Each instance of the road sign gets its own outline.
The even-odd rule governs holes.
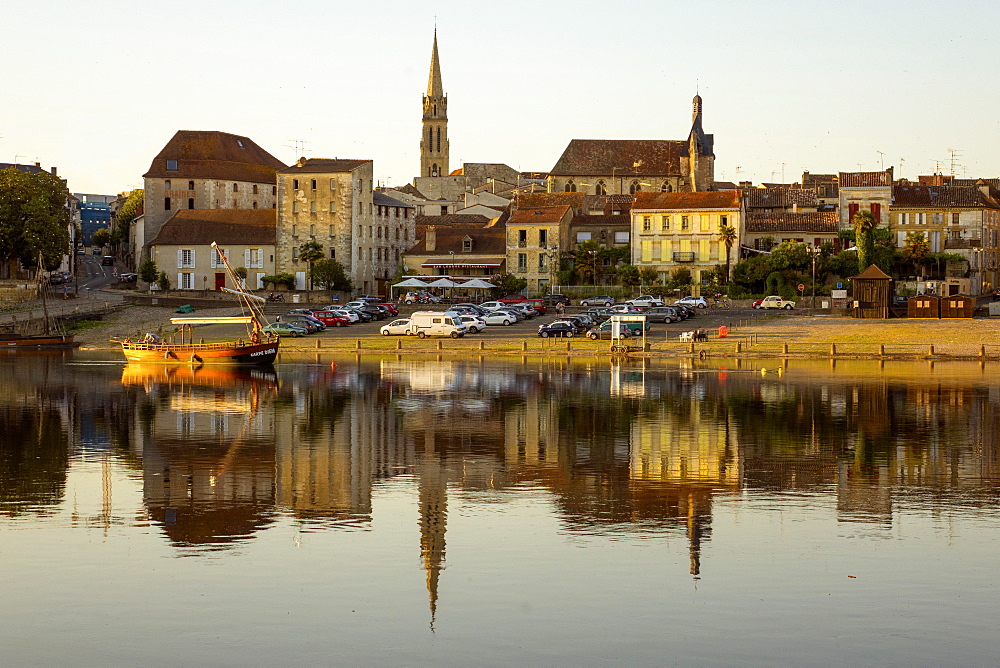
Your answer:
[[[805,285],[800,283],[797,287],[800,292],[804,291]]]

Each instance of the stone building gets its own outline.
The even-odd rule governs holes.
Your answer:
[[[889,221],[889,207],[892,202],[893,168],[891,167],[884,171],[874,172],[840,172],[838,176],[838,205],[841,229],[853,229],[853,217],[859,210],[870,210],[880,226],[887,225]]]
[[[144,215],[142,228],[135,231],[136,248],[147,248],[149,240],[155,238],[164,222],[180,209],[270,209],[276,206],[275,173],[286,166],[247,137],[216,131],[178,131],[157,155],[144,175]]]
[[[697,94],[693,100],[692,125],[687,140],[572,140],[548,175],[548,192],[582,192],[596,195],[634,193],[642,191],[681,192],[707,191],[714,187],[714,135],[704,133],[702,122],[702,98]]]
[[[1000,193],[987,182],[969,186],[928,186],[901,182],[892,188],[892,204],[887,213],[896,246],[902,249],[909,233],[918,232],[923,234],[931,253],[951,253],[963,256],[967,262],[970,292],[973,296],[998,288],[998,265],[1000,261]]]
[[[252,290],[264,288],[262,277],[274,273],[276,211],[269,209],[183,209],[174,213],[161,227],[157,236],[149,242],[149,253],[159,270],[165,272],[172,282],[171,288],[179,290],[218,290],[224,288],[237,288],[228,277],[224,265],[211,245],[214,240],[234,269],[246,268],[246,287]]]
[[[682,268],[689,268],[694,286],[701,284],[718,265],[724,265],[726,260],[726,246],[719,238],[720,227],[726,226],[734,228],[738,234],[730,252],[730,264],[738,260],[744,229],[744,200],[740,191],[728,191],[693,193],[636,193],[631,210],[632,224],[632,264],[640,268],[653,267],[664,282],[672,272]]]
[[[427,91],[423,98],[422,135],[420,145],[420,169],[419,173],[421,177],[441,177],[449,174],[449,145],[447,125],[447,97],[444,93],[439,58],[436,31],[435,29]]]
[[[573,217],[573,210],[568,204],[547,207],[519,207],[506,223],[507,268],[509,272],[527,280],[527,290],[530,295],[545,292],[547,287],[553,284],[561,255],[560,239],[567,236],[570,222]]]
[[[748,210],[745,217],[742,244],[746,247],[761,251],[768,251],[778,244],[785,242],[793,242],[809,244],[818,249],[825,243],[831,244],[836,252],[841,249],[841,240],[839,236],[839,218],[836,212],[798,212],[794,213],[780,212],[767,213],[753,212]]]
[[[504,270],[506,266],[506,256],[505,226],[482,216],[474,215],[453,214],[445,216],[417,216],[416,243],[406,251],[404,258],[404,274],[416,276],[442,276],[487,278]]]
[[[300,158],[293,166],[280,170],[277,176],[278,202],[276,245],[276,268],[278,272],[295,274],[297,289],[308,289],[308,264],[298,258],[304,244],[311,242],[321,245],[325,258],[338,260],[358,291],[368,294],[376,290],[378,280],[383,279],[386,267],[379,257],[385,258],[385,238],[379,239],[376,232],[373,191],[373,164],[372,160]]]

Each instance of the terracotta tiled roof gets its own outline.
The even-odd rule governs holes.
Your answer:
[[[417,243],[406,251],[407,255],[448,254],[451,250],[458,256],[506,255],[506,230],[502,226],[490,227],[468,224],[434,225],[436,242],[434,251],[426,251],[425,241],[427,224],[418,222],[423,219],[433,219],[437,217],[418,216],[416,232]],[[473,240],[471,253],[463,253],[463,243],[467,235]]]
[[[850,277],[850,280],[861,279],[891,279],[891,276],[888,275],[877,266],[873,264],[857,275]]]
[[[891,167],[884,171],[874,172],[839,172],[839,188],[863,187],[865,188],[880,187],[890,187],[893,183],[893,168]]]
[[[358,159],[326,159],[310,158],[302,162],[301,160],[296,164],[280,170],[281,174],[304,173],[341,173],[350,172],[359,167],[372,162],[372,160]]]
[[[446,214],[438,216],[418,215],[414,219],[418,226],[422,224],[429,224],[439,226],[439,227],[453,225],[478,225],[483,228],[489,223],[491,219],[485,216],[478,214]]]
[[[742,193],[738,191],[717,191],[688,193],[642,192],[636,193],[633,200],[632,211],[645,210],[661,210],[665,209],[674,210],[697,209],[739,209]]]
[[[607,140],[573,139],[569,144],[549,174],[555,176],[589,175],[594,176],[611,175],[614,171],[615,177],[627,178],[635,174],[657,176],[683,176],[680,159],[688,154],[688,142],[681,140]]]
[[[597,226],[606,228],[619,227],[626,229],[630,229],[630,215],[626,214],[610,215],[580,215],[574,216],[570,222],[571,227]]]
[[[157,236],[149,245],[209,245],[213,240],[221,245],[245,244],[274,245],[276,240],[276,209],[184,209],[178,211],[163,224]]]
[[[813,213],[802,213],[747,214],[744,220],[744,228],[747,233],[796,232],[824,233],[835,234],[839,231],[838,224],[839,217],[837,213],[823,212]]]
[[[376,190],[377,191],[373,191],[373,204],[376,206],[381,206],[398,207],[414,209],[416,207],[411,204],[392,198]]]
[[[152,161],[149,169],[143,176],[147,178],[201,178],[275,184],[275,172],[286,166],[248,138],[219,131],[178,131]],[[177,160],[177,170],[167,170],[167,160]]]
[[[570,212],[571,208],[568,204],[560,206],[519,208],[508,221],[508,225],[539,224],[558,224]]]
[[[804,207],[815,207],[819,205],[815,192],[809,189],[791,188],[749,188],[743,190],[748,211],[759,208],[789,208],[794,204]]]
[[[716,190],[733,190],[738,188],[739,186],[733,182],[729,181],[715,181],[713,189]]]
[[[970,208],[983,207],[995,208],[999,205],[994,199],[983,194],[978,186],[923,186],[907,185],[907,186],[893,186],[893,207],[962,208]]]

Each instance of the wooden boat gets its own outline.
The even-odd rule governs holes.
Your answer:
[[[0,333],[0,348],[14,349],[19,348],[70,348],[80,345],[74,341],[74,335],[64,334],[38,334],[34,335],[11,332]]]
[[[180,326],[179,335],[164,340],[151,332],[139,341],[118,338],[111,341],[120,345],[127,361],[151,364],[176,364],[271,365],[276,358],[279,346],[278,335],[262,332],[267,322],[261,307],[266,300],[255,295],[239,290],[223,288],[226,292],[236,295],[246,315],[233,317],[205,317],[171,318],[171,323]],[[247,337],[215,342],[194,342],[194,325],[233,324],[247,324]],[[227,258],[218,254],[234,285],[241,285]],[[210,246],[218,253],[218,246],[214,241]]]

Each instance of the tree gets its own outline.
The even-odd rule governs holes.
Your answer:
[[[112,245],[117,246],[122,242],[126,242],[130,239],[129,228],[132,222],[139,213],[143,211],[144,195],[144,189],[134,189],[129,194],[119,209],[113,224],[114,229],[112,233],[111,241]]]
[[[906,234],[902,253],[905,259],[909,262],[913,264],[915,268],[919,266],[921,276],[923,278],[924,260],[930,253],[930,248],[926,238],[923,232],[910,232]]]
[[[590,282],[596,286],[596,278],[598,263],[598,258],[601,248],[597,242],[592,240],[588,240],[579,244],[573,252],[575,261],[574,263],[579,283],[583,284]]]
[[[878,221],[869,210],[859,210],[852,219],[858,250],[858,264],[861,271],[873,264],[875,259],[875,237],[873,232],[878,225]]]
[[[171,284],[168,276],[165,271],[161,271],[157,278],[157,282],[161,290],[167,291],[171,289]]]
[[[496,297],[519,293],[527,287],[527,280],[510,273],[495,274],[490,278],[490,282],[497,286],[491,290]]]
[[[659,279],[659,273],[655,268],[646,266],[639,269],[639,277],[642,285],[646,285],[651,286],[656,284]]]
[[[337,260],[331,259],[326,259],[314,263],[311,268],[311,280],[321,287],[319,288],[348,292],[353,291],[353,284],[347,276],[343,267]]]
[[[69,252],[71,219],[66,208],[67,194],[65,184],[58,178],[46,172],[31,174],[12,169],[0,170],[0,261],[20,260],[22,266],[35,267],[41,253],[44,269],[51,271],[59,267],[65,254]]]
[[[640,276],[639,269],[633,265],[629,264],[627,264],[617,267],[616,272],[618,279],[623,286],[633,288],[640,284]]]
[[[99,246],[103,247],[109,243],[111,235],[107,228],[100,228],[95,231],[92,238],[92,242],[94,246]]]
[[[324,258],[323,246],[317,242],[313,241],[309,241],[299,246],[299,258],[310,265],[310,290],[312,287],[312,265]]]
[[[159,272],[155,262],[150,258],[146,258],[141,264],[138,271],[139,278],[146,283],[150,284],[156,282]]]
[[[720,242],[725,244],[726,252],[726,281],[728,282],[730,274],[731,250],[738,237],[737,232],[735,228],[727,225],[724,225],[719,227],[718,238]]]

